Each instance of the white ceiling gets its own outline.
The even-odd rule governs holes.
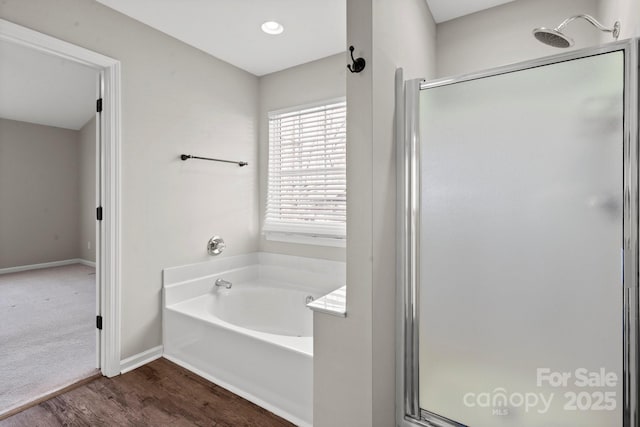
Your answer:
[[[99,2],[210,54],[258,76],[270,73],[346,51],[346,0],[190,0],[186,1],[168,0],[98,0]],[[266,21],[276,21],[284,25],[284,33],[273,37],[264,33],[259,28]]]
[[[6,41],[0,40],[0,117],[8,119],[64,128],[78,130],[95,114],[97,76],[94,70],[74,62],[49,55],[36,50]]]
[[[186,43],[258,76],[267,74],[346,51],[346,0],[190,0],[186,1],[170,0],[96,0],[103,4]],[[515,0],[426,0],[437,23],[510,2]],[[285,32],[277,36],[266,35],[260,29],[261,23],[272,20],[284,24]]]
[[[214,56],[259,76],[346,51],[346,0],[134,0],[97,0],[108,6]],[[81,65],[4,41],[0,41],[0,117],[46,125],[78,130],[93,116],[95,107],[95,71]],[[513,1],[505,0],[426,0],[437,23]],[[259,27],[266,20],[276,20],[285,26],[284,34],[276,36],[265,35]]]
[[[439,23],[463,16],[513,1],[515,0],[426,0],[436,23]]]

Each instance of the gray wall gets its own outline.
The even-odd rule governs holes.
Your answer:
[[[394,426],[395,388],[396,310],[396,259],[395,244],[397,231],[396,226],[396,192],[395,75],[397,67],[403,67],[405,80],[434,77],[436,66],[436,27],[432,16],[424,1],[416,0],[387,1],[377,0],[374,4],[374,28],[373,124],[373,179],[372,186],[373,192],[372,281],[372,373],[374,426]]]
[[[78,226],[79,218],[79,154],[78,145],[79,135],[77,131],[10,120],[0,119],[0,268],[5,268],[78,258],[79,254],[78,246],[79,238]]]
[[[96,256],[96,187],[96,135],[95,116],[83,126],[79,132],[79,181],[80,200],[79,225],[79,240],[78,244],[80,257],[84,260],[95,262]]]
[[[260,129],[260,224],[262,225],[266,203],[268,163],[268,112],[281,109],[339,97],[346,96],[346,60],[344,54],[339,54],[274,73],[261,77],[259,85],[260,97],[259,119]],[[285,254],[345,261],[345,248],[295,244],[267,240],[260,234],[260,250]]]
[[[227,242],[226,255],[252,252],[258,249],[258,198],[257,131],[258,81],[256,77],[91,0],[3,0],[0,4],[0,17],[117,59],[122,62],[122,253],[121,287],[122,313],[122,359],[161,344],[161,268],[208,260],[205,244],[213,234],[221,234]],[[250,165],[245,168],[195,160],[183,162],[177,157],[183,152],[197,155],[246,160]]]
[[[598,0],[518,0],[513,2],[442,23],[437,25],[437,42],[436,49],[437,77],[443,77],[468,73],[508,64],[560,53],[567,50],[547,46],[537,41],[532,35],[532,30],[537,27],[554,27],[570,16],[583,13],[598,16]],[[570,24],[566,32],[577,42],[572,49],[577,49],[599,44],[600,34],[587,22],[580,20]]]
[[[606,26],[611,26],[616,21],[620,21],[621,25],[620,40],[640,36],[640,1],[636,0],[600,0],[598,14],[597,18]],[[610,34],[602,32],[601,37],[602,42],[607,42],[612,40]]]
[[[351,426],[371,426],[373,422],[372,404],[371,305],[371,270],[370,266],[372,223],[371,185],[372,173],[371,153],[372,137],[372,78],[374,65],[372,56],[373,0],[348,0],[347,5],[347,44],[355,47],[354,56],[367,58],[367,67],[359,74],[350,73],[347,77],[347,187],[347,318],[339,318],[314,311],[314,405],[313,414],[315,427]]]
[[[360,74],[349,74],[347,78],[348,128],[347,175],[349,190],[347,201],[348,212],[347,283],[347,317],[343,319],[320,313],[314,313],[314,425],[319,427],[342,426],[375,426],[386,427],[395,425],[395,187],[394,86],[396,67],[405,68],[405,78],[433,77],[435,66],[435,25],[424,0],[349,0],[348,5],[348,43],[356,46],[356,55],[366,57],[368,67]]]

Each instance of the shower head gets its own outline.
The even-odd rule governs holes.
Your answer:
[[[533,30],[534,37],[539,41],[550,46],[560,48],[567,48],[573,46],[574,42],[571,38],[565,35],[562,31],[565,26],[576,19],[584,19],[603,32],[608,32],[612,33],[613,38],[617,40],[620,32],[620,24],[617,20],[612,28],[605,27],[594,18],[589,15],[582,14],[573,16],[565,20],[558,26],[554,29],[550,29],[543,27],[537,28]]]
[[[553,29],[549,29],[544,27],[540,27],[533,30],[533,34],[536,39],[541,42],[550,46],[560,48],[567,48],[573,46],[574,42],[573,39],[558,31]]]

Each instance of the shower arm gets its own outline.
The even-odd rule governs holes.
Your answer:
[[[618,38],[620,30],[620,24],[617,20],[612,28],[605,27],[601,23],[591,16],[586,14],[579,14],[566,19],[559,25],[554,30],[560,32],[568,24],[573,21],[580,18],[584,19],[598,29],[604,32],[611,32],[613,36],[616,40]]]

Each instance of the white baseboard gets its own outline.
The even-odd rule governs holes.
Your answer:
[[[163,356],[163,346],[161,345],[147,350],[122,360],[121,360],[120,364],[120,368],[121,374],[128,372],[153,361]]]
[[[83,259],[78,259],[78,263],[79,263],[83,265],[95,268],[96,267],[96,263],[93,261],[91,261]]]
[[[11,267],[0,269],[0,275],[25,271],[40,269],[55,267],[63,266],[80,263],[83,264],[83,261],[90,262],[77,258],[71,259],[51,262]]]

